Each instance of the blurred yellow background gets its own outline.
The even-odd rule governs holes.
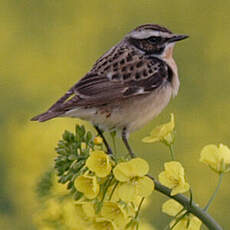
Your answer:
[[[150,162],[152,175],[157,176],[162,169],[164,161],[171,160],[167,149],[162,144],[144,144],[140,140],[148,134],[153,127],[160,123],[168,121],[170,112],[175,113],[176,121],[176,156],[183,164],[194,193],[194,199],[202,206],[206,203],[214,189],[217,182],[217,176],[206,167],[199,162],[200,151],[203,146],[210,143],[222,143],[230,145],[230,96],[229,92],[230,78],[230,48],[229,44],[230,30],[230,1],[166,0],[118,0],[114,1],[96,0],[87,1],[83,0],[69,0],[65,1],[57,0],[1,0],[0,17],[0,144],[0,229],[13,230],[33,230],[32,215],[36,210],[37,205],[35,199],[34,189],[39,177],[48,167],[52,166],[55,155],[54,147],[65,129],[73,130],[77,120],[69,119],[58,119],[39,124],[28,121],[31,117],[45,110],[89,70],[97,58],[121,39],[128,32],[140,24],[149,23],[157,23],[166,26],[175,33],[184,33],[190,36],[188,40],[178,43],[174,53],[178,65],[181,83],[179,94],[170,104],[159,117],[140,130],[131,135],[130,140],[135,152]],[[229,183],[230,175],[226,175],[217,198],[212,205],[209,211],[226,230],[229,226],[230,200],[230,187]],[[168,217],[160,212],[161,204],[166,198],[155,192],[152,196],[152,202],[144,215],[157,229],[161,230],[168,223]],[[125,151],[122,145],[118,145],[121,151]],[[89,129],[93,128],[85,122]]]

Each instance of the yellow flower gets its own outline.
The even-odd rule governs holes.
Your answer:
[[[171,161],[164,164],[164,166],[165,170],[159,174],[159,181],[164,185],[172,189],[171,194],[172,196],[178,194],[178,193],[182,193],[188,191],[190,187],[188,183],[185,180],[184,169],[180,163],[175,161]]]
[[[146,176],[145,176],[148,172],[149,171],[149,167],[148,163],[144,160],[140,158],[137,158],[133,159],[128,162],[124,162],[120,163],[114,168],[113,172],[115,177],[120,183],[117,189],[118,189],[118,195],[120,199],[127,202],[134,201],[137,199],[137,196],[146,197],[150,195],[154,189],[154,183],[151,179]]]
[[[183,208],[183,206],[178,202],[172,199],[171,199],[167,200],[167,201],[163,203],[162,208],[162,212],[167,214],[171,216],[176,216]]]
[[[89,199],[93,199],[98,195],[99,191],[99,184],[97,182],[96,177],[92,176],[89,176],[84,175],[77,177],[74,183],[77,190],[81,192],[85,195],[85,197]]]
[[[142,177],[147,174],[149,170],[149,166],[147,162],[144,160],[140,158],[135,158],[127,162],[124,162],[120,163],[114,168],[113,172],[116,179],[121,182],[125,182],[135,177]]]
[[[82,215],[88,217],[86,218],[91,218],[95,217],[95,211],[94,204],[90,202],[82,201],[78,202],[75,202],[75,205],[81,209],[81,213]]]
[[[116,230],[118,229],[116,225],[110,220],[105,218],[96,218],[95,222],[94,223],[94,229],[97,230]]]
[[[195,216],[191,214],[189,214],[184,217],[177,223],[173,229],[176,230],[199,230],[201,226],[202,222]],[[181,213],[178,217],[178,218],[183,215],[186,211],[181,212],[183,208],[183,206],[179,203],[176,201],[172,199],[169,199],[169,200],[162,204],[162,211],[170,216],[177,216],[180,211]],[[171,228],[175,223],[176,219],[175,219],[169,223]]]
[[[103,139],[99,136],[98,136],[94,138],[94,143],[95,145],[99,145],[103,143]]]
[[[177,223],[173,229],[174,230],[200,230],[200,229],[202,222],[195,216],[191,214],[189,214],[183,218]],[[175,223],[176,220],[174,220],[170,222],[170,227],[172,227]]]
[[[128,220],[125,212],[123,208],[116,202],[104,202],[103,206],[101,210],[101,215],[106,219],[108,219],[114,222],[120,228],[125,226]]]
[[[105,177],[110,174],[111,170],[111,165],[109,157],[106,153],[102,151],[96,150],[97,151],[92,151],[89,158],[88,158],[86,162],[86,166],[99,177]]]
[[[63,218],[64,218],[63,222],[58,225],[63,227],[60,229],[88,229],[87,227],[89,223],[89,219],[85,214],[82,208],[74,203],[73,200],[68,198],[66,201],[65,199],[61,208],[61,209],[63,213]],[[57,227],[57,223],[54,224],[56,224],[54,229],[58,228]]]
[[[208,145],[203,148],[201,152],[200,161],[207,165],[213,170],[218,173],[222,173],[227,172],[230,170],[230,149],[226,146],[222,144],[218,145],[220,146],[212,145]]]
[[[161,142],[167,142],[165,143],[169,144],[173,143],[173,139],[172,134],[171,134],[175,127],[174,114],[171,114],[171,118],[170,122],[167,123],[159,126],[157,127],[151,131],[150,136],[148,136],[142,139],[143,142],[148,143],[152,143],[160,141]]]

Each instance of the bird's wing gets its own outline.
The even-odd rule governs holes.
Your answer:
[[[99,71],[95,72],[93,71],[89,73],[78,82],[71,90],[72,93],[63,98],[60,105],[60,99],[56,106],[51,107],[52,109],[57,110],[62,110],[66,111],[72,109],[77,106],[95,107],[112,103],[117,101],[121,101],[126,98],[150,93],[164,84],[167,80],[169,76],[170,72],[168,66],[158,59],[154,58],[147,61],[141,60],[136,60],[132,62],[128,65],[126,63],[120,64],[118,68],[112,69],[110,64],[110,71]]]
[[[143,57],[130,53],[120,51],[119,56],[114,57],[112,56],[118,54],[115,51],[113,55],[106,56],[98,61],[94,66],[92,70],[77,83],[62,97],[53,105],[49,109],[43,116],[49,112],[50,116],[43,118],[47,120],[62,114],[79,106],[90,107],[96,107],[117,102],[121,103],[125,98],[134,97],[139,95],[148,94],[160,87],[167,81],[171,72],[169,66],[160,60],[156,58],[143,59]],[[34,120],[39,120],[39,115],[33,119]]]

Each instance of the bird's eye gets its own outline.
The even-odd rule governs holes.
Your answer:
[[[154,37],[150,37],[148,40],[149,42],[154,43],[158,43],[162,40],[160,39],[162,38],[158,37],[152,36]]]

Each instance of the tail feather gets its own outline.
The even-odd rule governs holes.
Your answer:
[[[36,121],[43,122],[59,116],[61,113],[62,112],[47,111],[47,112],[40,114],[32,118],[31,117],[31,121]]]

